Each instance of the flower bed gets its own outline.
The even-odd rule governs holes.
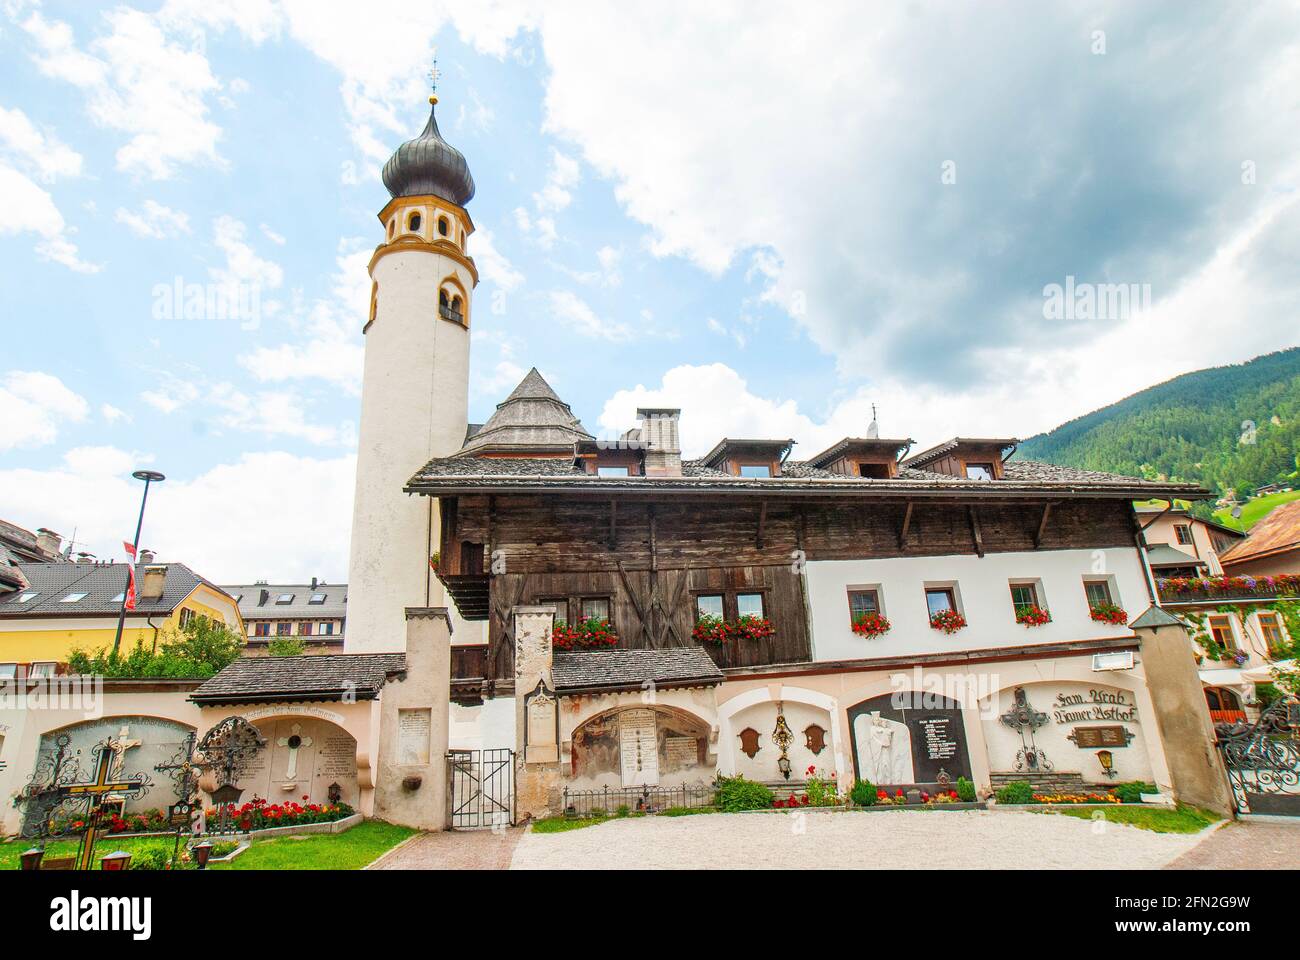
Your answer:
[[[617,646],[618,637],[608,620],[589,618],[577,623],[571,627],[563,620],[556,621],[553,628],[552,642],[555,649],[563,650],[584,649],[607,649]]]
[[[930,616],[930,625],[932,629],[940,630],[946,634],[952,634],[967,626],[967,620],[957,611],[948,609],[935,612]]]
[[[1101,603],[1090,606],[1090,616],[1093,621],[1102,622],[1122,626],[1127,625],[1129,619],[1125,610],[1120,606],[1109,603]]]
[[[758,641],[774,635],[775,630],[770,621],[765,618],[751,615],[743,616],[734,621],[726,621],[719,617],[705,614],[698,619],[691,635],[697,642],[722,646],[742,640],[747,641]]]
[[[1016,622],[1029,627],[1044,625],[1051,622],[1052,618],[1049,611],[1035,605],[1030,605],[1017,611]]]
[[[333,822],[352,816],[355,812],[351,806],[345,803],[329,804],[287,802],[279,804],[270,804],[264,799],[256,797],[251,801],[238,806],[229,804],[232,824],[245,831]],[[218,808],[211,808],[205,813],[210,823],[215,823],[220,814]],[[303,794],[302,801],[308,801],[308,796]]]
[[[889,620],[880,613],[872,612],[859,614],[852,619],[851,628],[854,633],[869,639],[887,633],[892,626]]]

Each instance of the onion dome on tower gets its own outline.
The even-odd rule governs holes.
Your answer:
[[[435,114],[437,97],[430,96],[431,109],[429,120],[421,135],[400,145],[381,171],[383,181],[392,198],[433,195],[463,207],[474,197],[475,185],[464,156],[443,138],[438,128]]]

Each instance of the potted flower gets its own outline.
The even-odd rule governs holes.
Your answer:
[[[859,614],[852,618],[851,628],[854,633],[869,639],[885,634],[890,630],[892,625],[888,619],[878,612],[868,612]]]
[[[1128,615],[1123,608],[1113,603],[1101,602],[1090,606],[1090,616],[1093,621],[1102,622],[1120,626],[1126,625],[1128,621]]]
[[[1051,622],[1052,618],[1049,611],[1034,604],[1019,607],[1016,614],[1016,622],[1028,627],[1041,626]]]
[[[552,635],[552,644],[555,649],[563,650],[611,648],[617,645],[618,636],[608,620],[588,618],[570,626],[566,621],[560,620],[555,622]]]
[[[712,615],[706,614],[699,617],[692,632],[692,636],[697,642],[720,645],[724,645],[730,640],[730,632],[728,626],[722,618]]]
[[[940,630],[946,634],[952,634],[968,625],[965,618],[955,610],[949,609],[943,609],[932,613],[930,619],[930,625],[932,629]]]
[[[750,641],[756,641],[768,638],[775,633],[775,629],[767,618],[754,615],[744,615],[728,626],[731,632],[740,639]]]

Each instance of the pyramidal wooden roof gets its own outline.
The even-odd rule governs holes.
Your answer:
[[[534,366],[478,432],[468,438],[457,456],[529,451],[542,452],[572,452],[574,441],[594,439]]]

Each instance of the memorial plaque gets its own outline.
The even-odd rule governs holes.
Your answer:
[[[684,737],[670,736],[665,739],[664,753],[665,757],[665,765],[670,769],[679,769],[696,765],[698,761],[698,748],[697,739],[690,737]]]
[[[398,763],[404,765],[427,765],[430,761],[431,710],[427,708],[398,709]]]
[[[619,714],[619,736],[622,782],[624,786],[657,785],[659,777],[657,732],[655,714],[652,709],[630,709]]]
[[[1069,738],[1080,748],[1104,748],[1127,747],[1133,735],[1123,726],[1101,726],[1099,727],[1075,727]]]
[[[540,687],[526,701],[526,740],[525,763],[554,762],[558,760],[557,723],[557,700]]]
[[[871,752],[881,750],[880,745],[864,740],[863,728],[870,729],[872,717],[897,725],[889,747],[891,754],[903,751],[910,755],[910,770],[894,756],[890,767],[895,770],[901,767],[909,782],[924,784],[940,783],[943,775],[954,781],[960,776],[971,777],[971,767],[966,743],[964,720],[959,704],[951,698],[935,694],[919,694],[900,705],[893,694],[884,694],[850,707],[848,711],[853,749],[855,775],[871,779],[882,760]]]

